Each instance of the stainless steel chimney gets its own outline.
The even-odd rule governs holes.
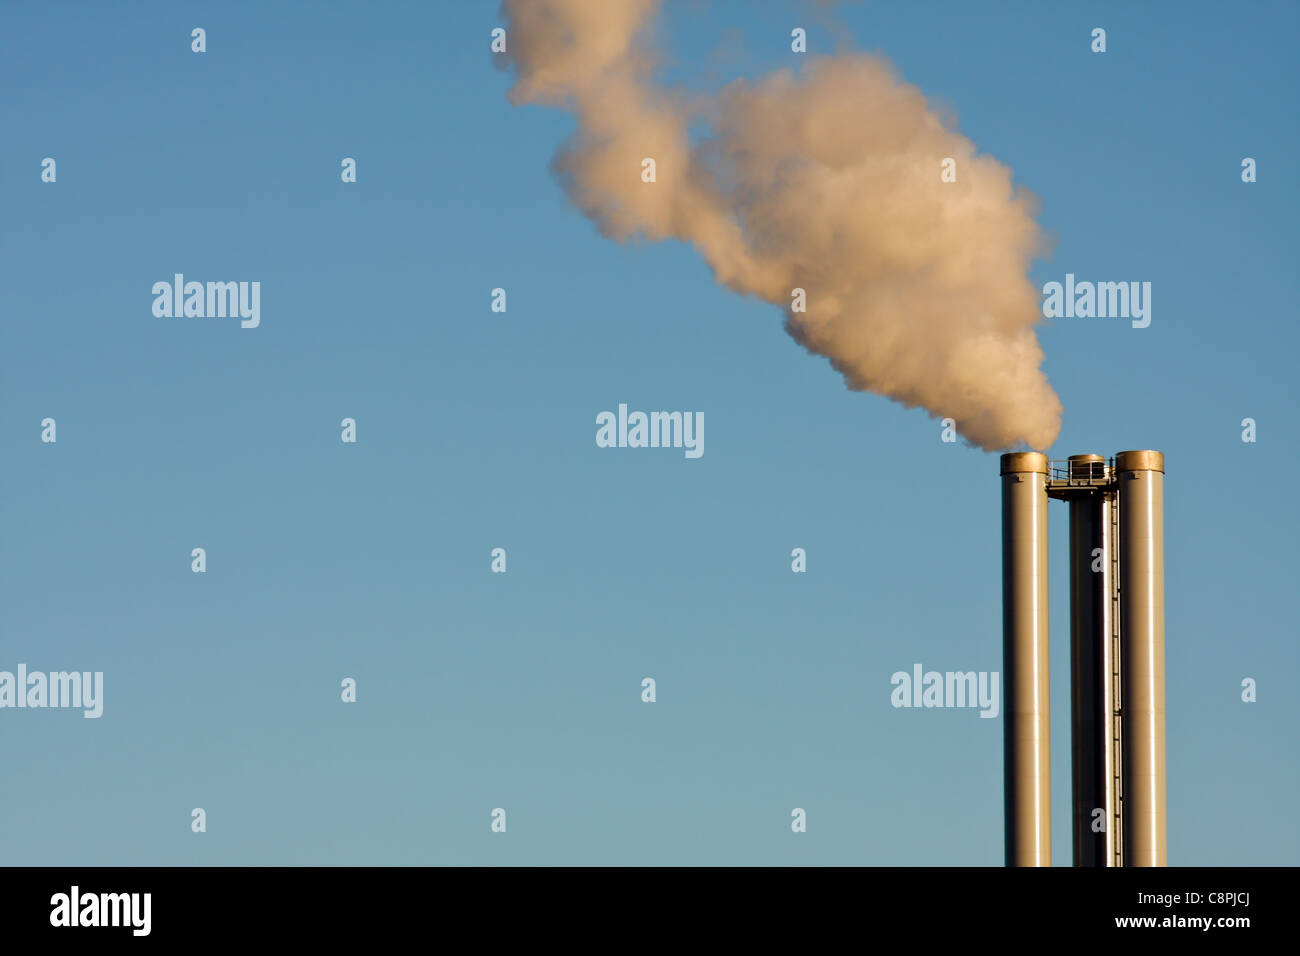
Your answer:
[[[1110,465],[1102,455],[1072,455],[1067,462],[1069,519],[1072,781],[1072,847],[1075,866],[1100,867],[1119,865],[1116,837],[1119,831],[1118,758],[1116,743],[1119,725],[1116,715],[1116,646],[1118,615],[1115,585],[1114,492],[1110,485]]]
[[[1053,498],[1070,502],[1071,826],[1074,863],[1078,866],[1166,866],[1163,501],[1164,457],[1157,451],[1126,451],[1109,460],[1097,454],[1076,455],[1063,462],[1051,462],[1039,452],[1002,455],[1005,845],[1007,865],[1050,865],[1050,743],[1047,534],[1046,502]]]
[[[1051,862],[1050,797],[1050,721],[1048,655],[1047,458],[1041,453],[1012,453],[1001,456],[1002,481],[1004,718],[1005,858],[1007,866],[1049,866]]]
[[[1165,736],[1163,495],[1164,483],[1164,459],[1161,453],[1149,450],[1120,452],[1116,457],[1119,506],[1120,586],[1124,736],[1123,757],[1124,805],[1124,861],[1126,866],[1166,866],[1166,795]]]

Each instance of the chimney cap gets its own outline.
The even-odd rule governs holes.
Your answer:
[[[1045,454],[1038,452],[1014,452],[1001,455],[1000,475],[1019,473],[1037,473],[1046,475],[1048,471],[1048,460]]]
[[[1132,450],[1120,452],[1116,456],[1116,471],[1156,471],[1163,474],[1165,470],[1164,456],[1161,452],[1152,450]]]

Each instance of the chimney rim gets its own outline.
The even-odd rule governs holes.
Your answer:
[[[1153,450],[1132,450],[1119,452],[1115,457],[1117,471],[1152,471],[1165,473],[1165,462],[1163,453]]]
[[[1000,474],[1004,476],[1011,474],[1036,473],[1046,475],[1049,469],[1047,454],[1039,452],[1011,452],[1002,455],[1000,461]]]

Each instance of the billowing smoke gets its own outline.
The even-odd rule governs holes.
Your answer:
[[[1060,429],[1061,403],[1041,369],[1043,354],[1034,330],[1040,314],[1039,297],[1026,275],[1030,261],[1045,251],[1029,197],[1013,188],[1010,169],[986,155],[932,112],[918,89],[899,80],[885,61],[865,55],[810,56],[797,74],[783,69],[753,84],[737,80],[712,97],[657,87],[652,79],[653,53],[647,43],[658,0],[505,0],[508,56],[517,70],[510,101],[562,106],[575,111],[579,127],[553,164],[574,203],[610,238],[676,239],[691,243],[727,288],[785,307],[787,330],[809,350],[828,358],[852,389],[870,391],[954,420],[965,439],[986,449],[1051,446]],[[941,163],[955,159],[956,182],[941,182]],[[655,182],[642,181],[645,158],[655,161]],[[706,124],[710,134],[691,137],[691,124]],[[794,290],[805,292],[802,312]]]

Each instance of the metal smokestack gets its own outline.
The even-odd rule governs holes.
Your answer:
[[[1050,866],[1051,860],[1050,803],[1050,719],[1048,659],[1047,471],[1049,462],[1044,454],[1032,453],[1009,453],[1001,456],[1004,642],[1003,646],[1004,706],[1005,861],[1008,866]]]
[[[1070,503],[1071,695],[1072,737],[1072,832],[1075,866],[1166,866],[1163,500],[1164,457],[1156,451],[1127,451],[1109,462],[1100,455],[1077,455],[1064,462],[1050,462],[1041,453],[1011,453],[1001,457],[1003,532],[1005,840],[1007,865],[1050,865],[1050,758],[1048,688],[1047,499],[1062,499]]]
[[[1164,457],[1159,451],[1123,451],[1116,456],[1116,477],[1118,482],[1124,736],[1123,747],[1124,827],[1124,862],[1126,866],[1166,866],[1166,797],[1165,732],[1163,507]]]
[[[1086,867],[1121,866],[1117,853],[1121,828],[1119,814],[1120,805],[1117,701],[1119,617],[1116,584],[1115,502],[1110,465],[1102,455],[1090,454],[1069,457],[1064,488],[1058,480],[1049,494],[1069,501],[1070,539],[1069,543],[1071,628],[1072,842],[1074,865]]]

